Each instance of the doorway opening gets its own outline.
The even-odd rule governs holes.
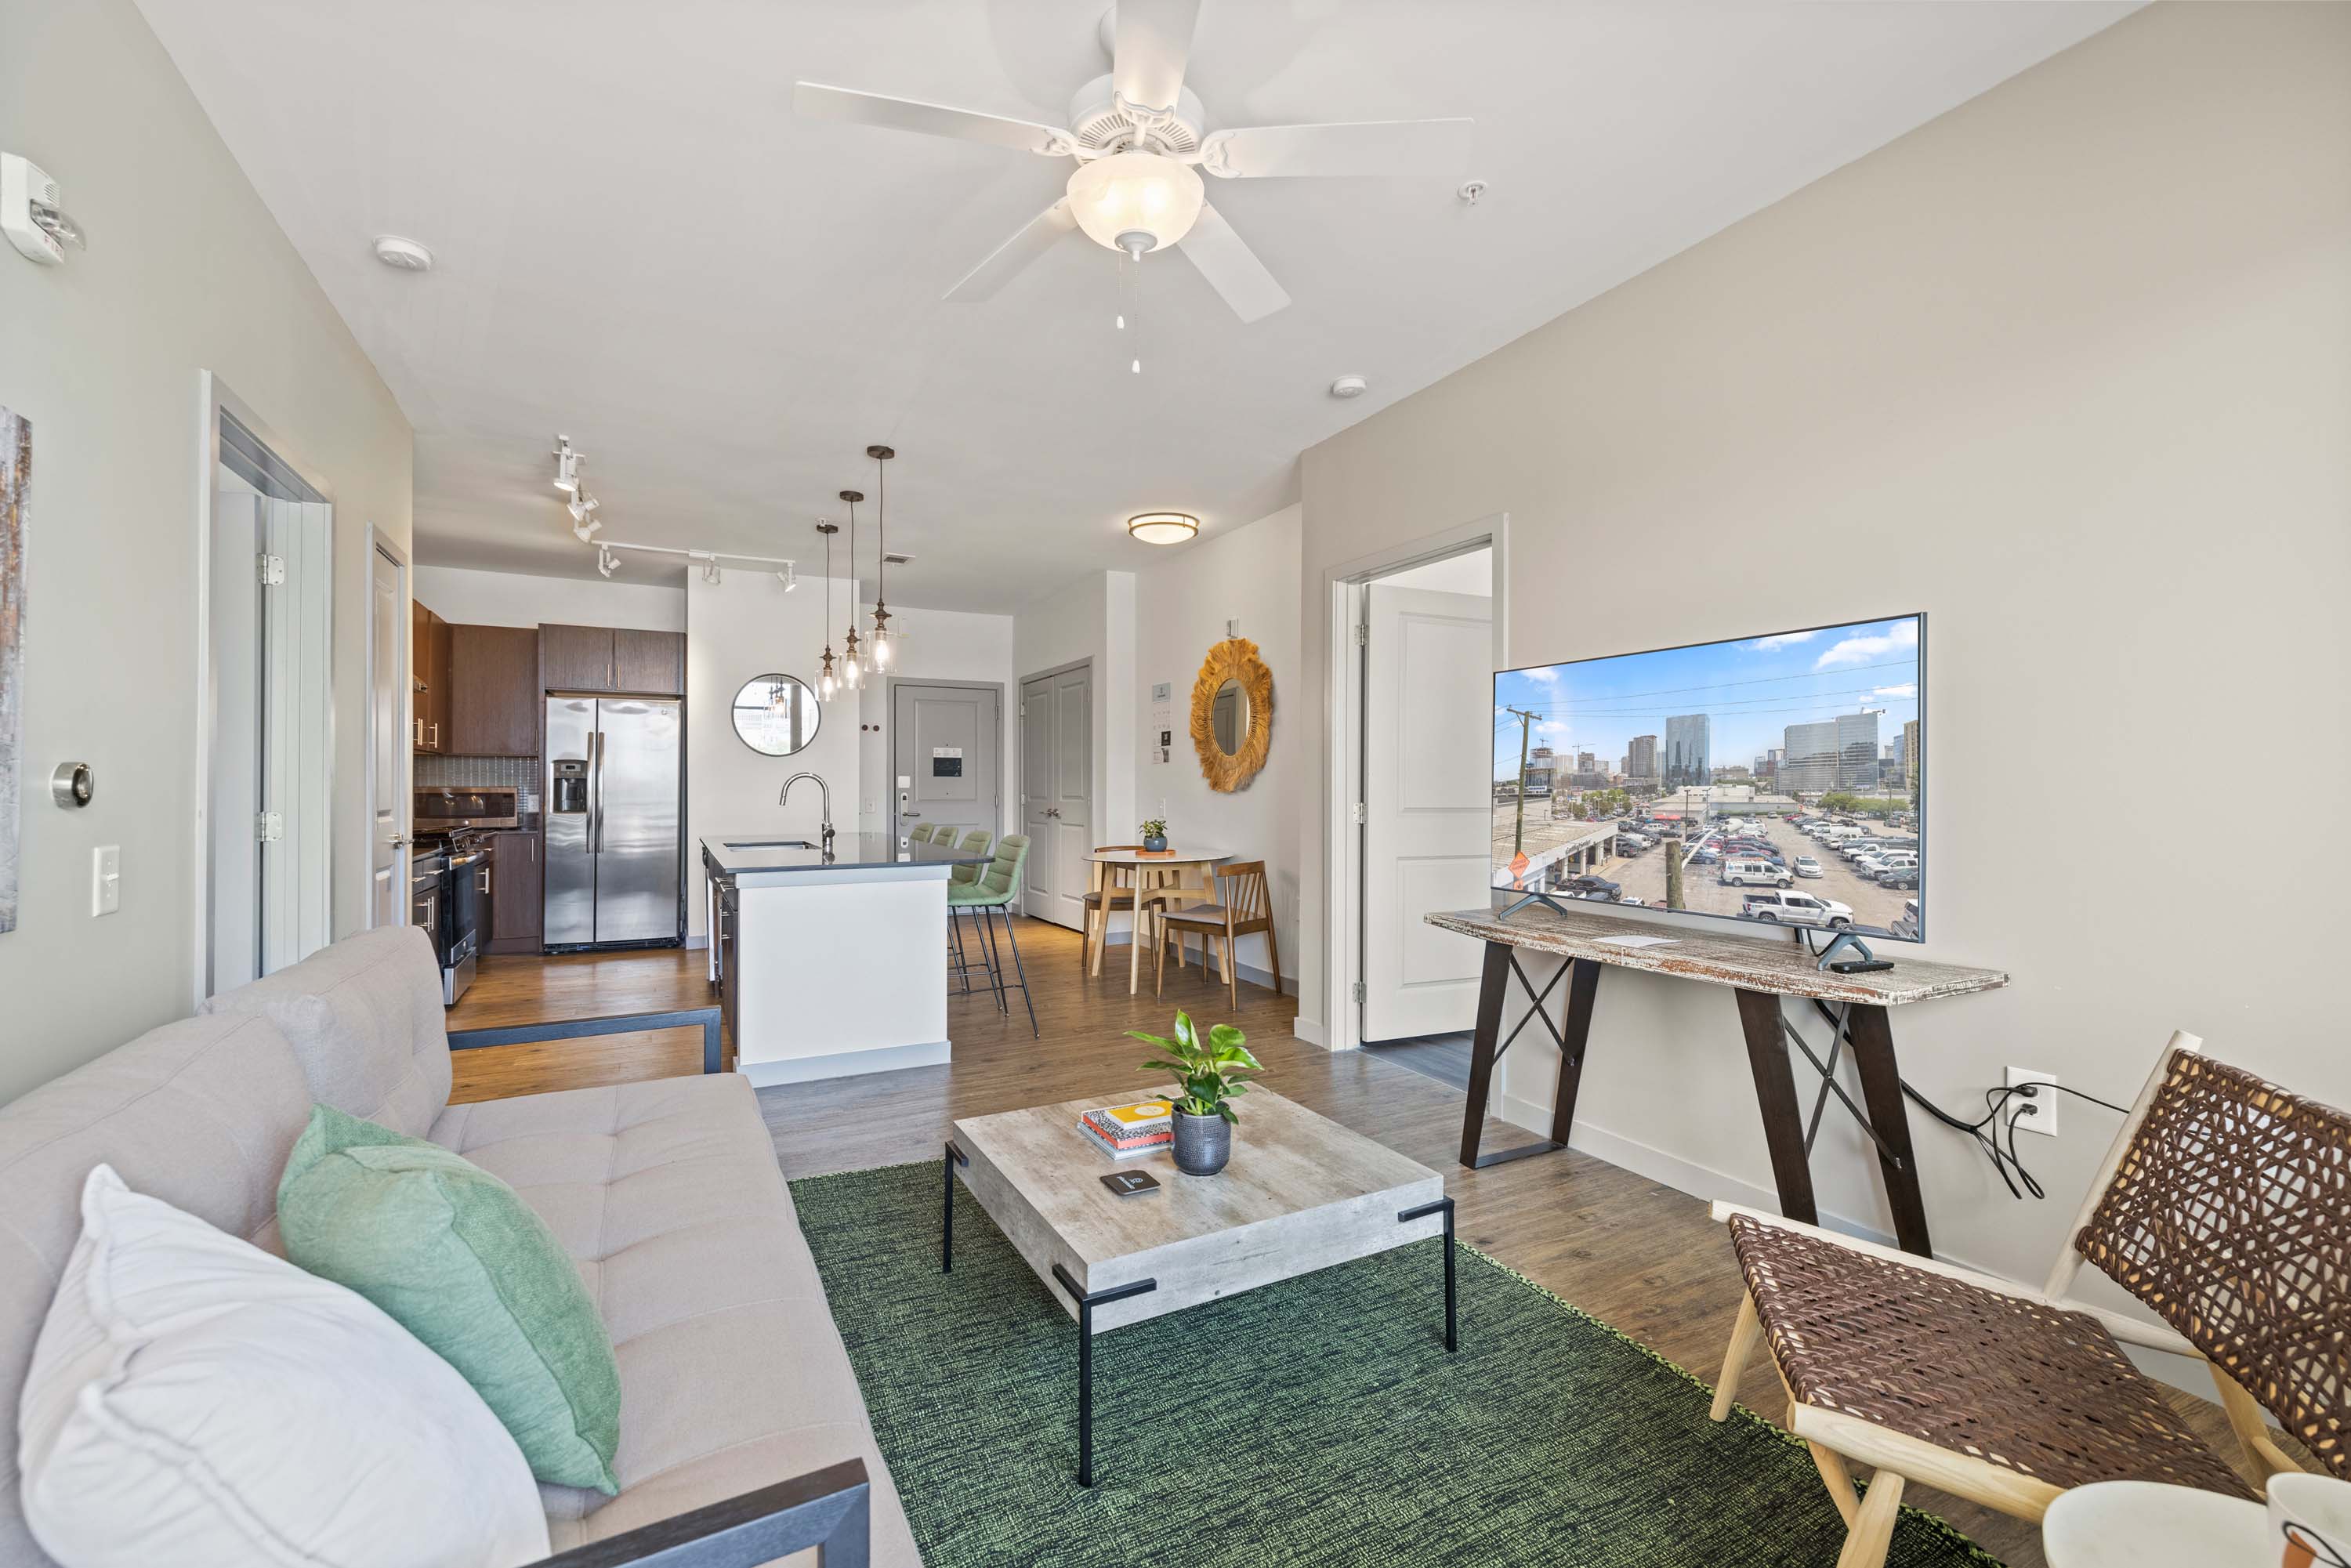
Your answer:
[[[297,466],[256,417],[207,376],[209,458],[200,508],[202,711],[198,740],[199,947],[195,974],[199,999],[273,972],[325,946],[330,936],[332,739],[332,503],[321,483]]]
[[[1334,680],[1330,973],[1332,980],[1327,1042],[1332,1049],[1377,1048],[1403,1064],[1458,1088],[1467,1086],[1469,1035],[1475,1025],[1481,955],[1477,944],[1425,924],[1430,910],[1481,906],[1490,902],[1491,677],[1504,649],[1504,518],[1495,517],[1332,575]]]

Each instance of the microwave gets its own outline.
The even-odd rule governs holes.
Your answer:
[[[413,793],[413,831],[419,835],[446,833],[456,829],[498,830],[518,827],[517,791],[512,788],[432,787],[416,789]]]

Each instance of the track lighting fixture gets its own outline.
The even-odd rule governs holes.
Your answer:
[[[696,553],[695,558],[701,561],[701,573],[704,583],[715,587],[721,586],[723,582],[723,572],[716,556],[706,553]]]
[[[576,491],[579,486],[579,470],[583,455],[571,448],[567,435],[559,434],[553,454],[556,459],[556,471],[552,481],[556,488],[568,493]]]
[[[601,576],[608,579],[612,576],[618,566],[618,559],[610,548],[599,546],[597,567]]]
[[[797,587],[796,567],[789,562],[784,570],[775,574],[782,584],[786,592],[793,591]]]

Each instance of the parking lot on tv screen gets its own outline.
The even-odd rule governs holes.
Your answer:
[[[1768,928],[1790,925],[1917,941],[1923,937],[1924,616],[1915,614],[1501,672],[1494,680],[1492,886],[1500,890],[1717,916]]]

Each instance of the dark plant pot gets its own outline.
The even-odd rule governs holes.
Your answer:
[[[1167,850],[1167,840],[1164,834],[1146,837],[1143,841],[1143,846],[1145,851],[1155,853],[1164,852]]]
[[[1217,1115],[1196,1115],[1177,1111],[1173,1115],[1173,1150],[1176,1166],[1183,1174],[1204,1176],[1216,1175],[1227,1166],[1231,1154],[1231,1124]]]

